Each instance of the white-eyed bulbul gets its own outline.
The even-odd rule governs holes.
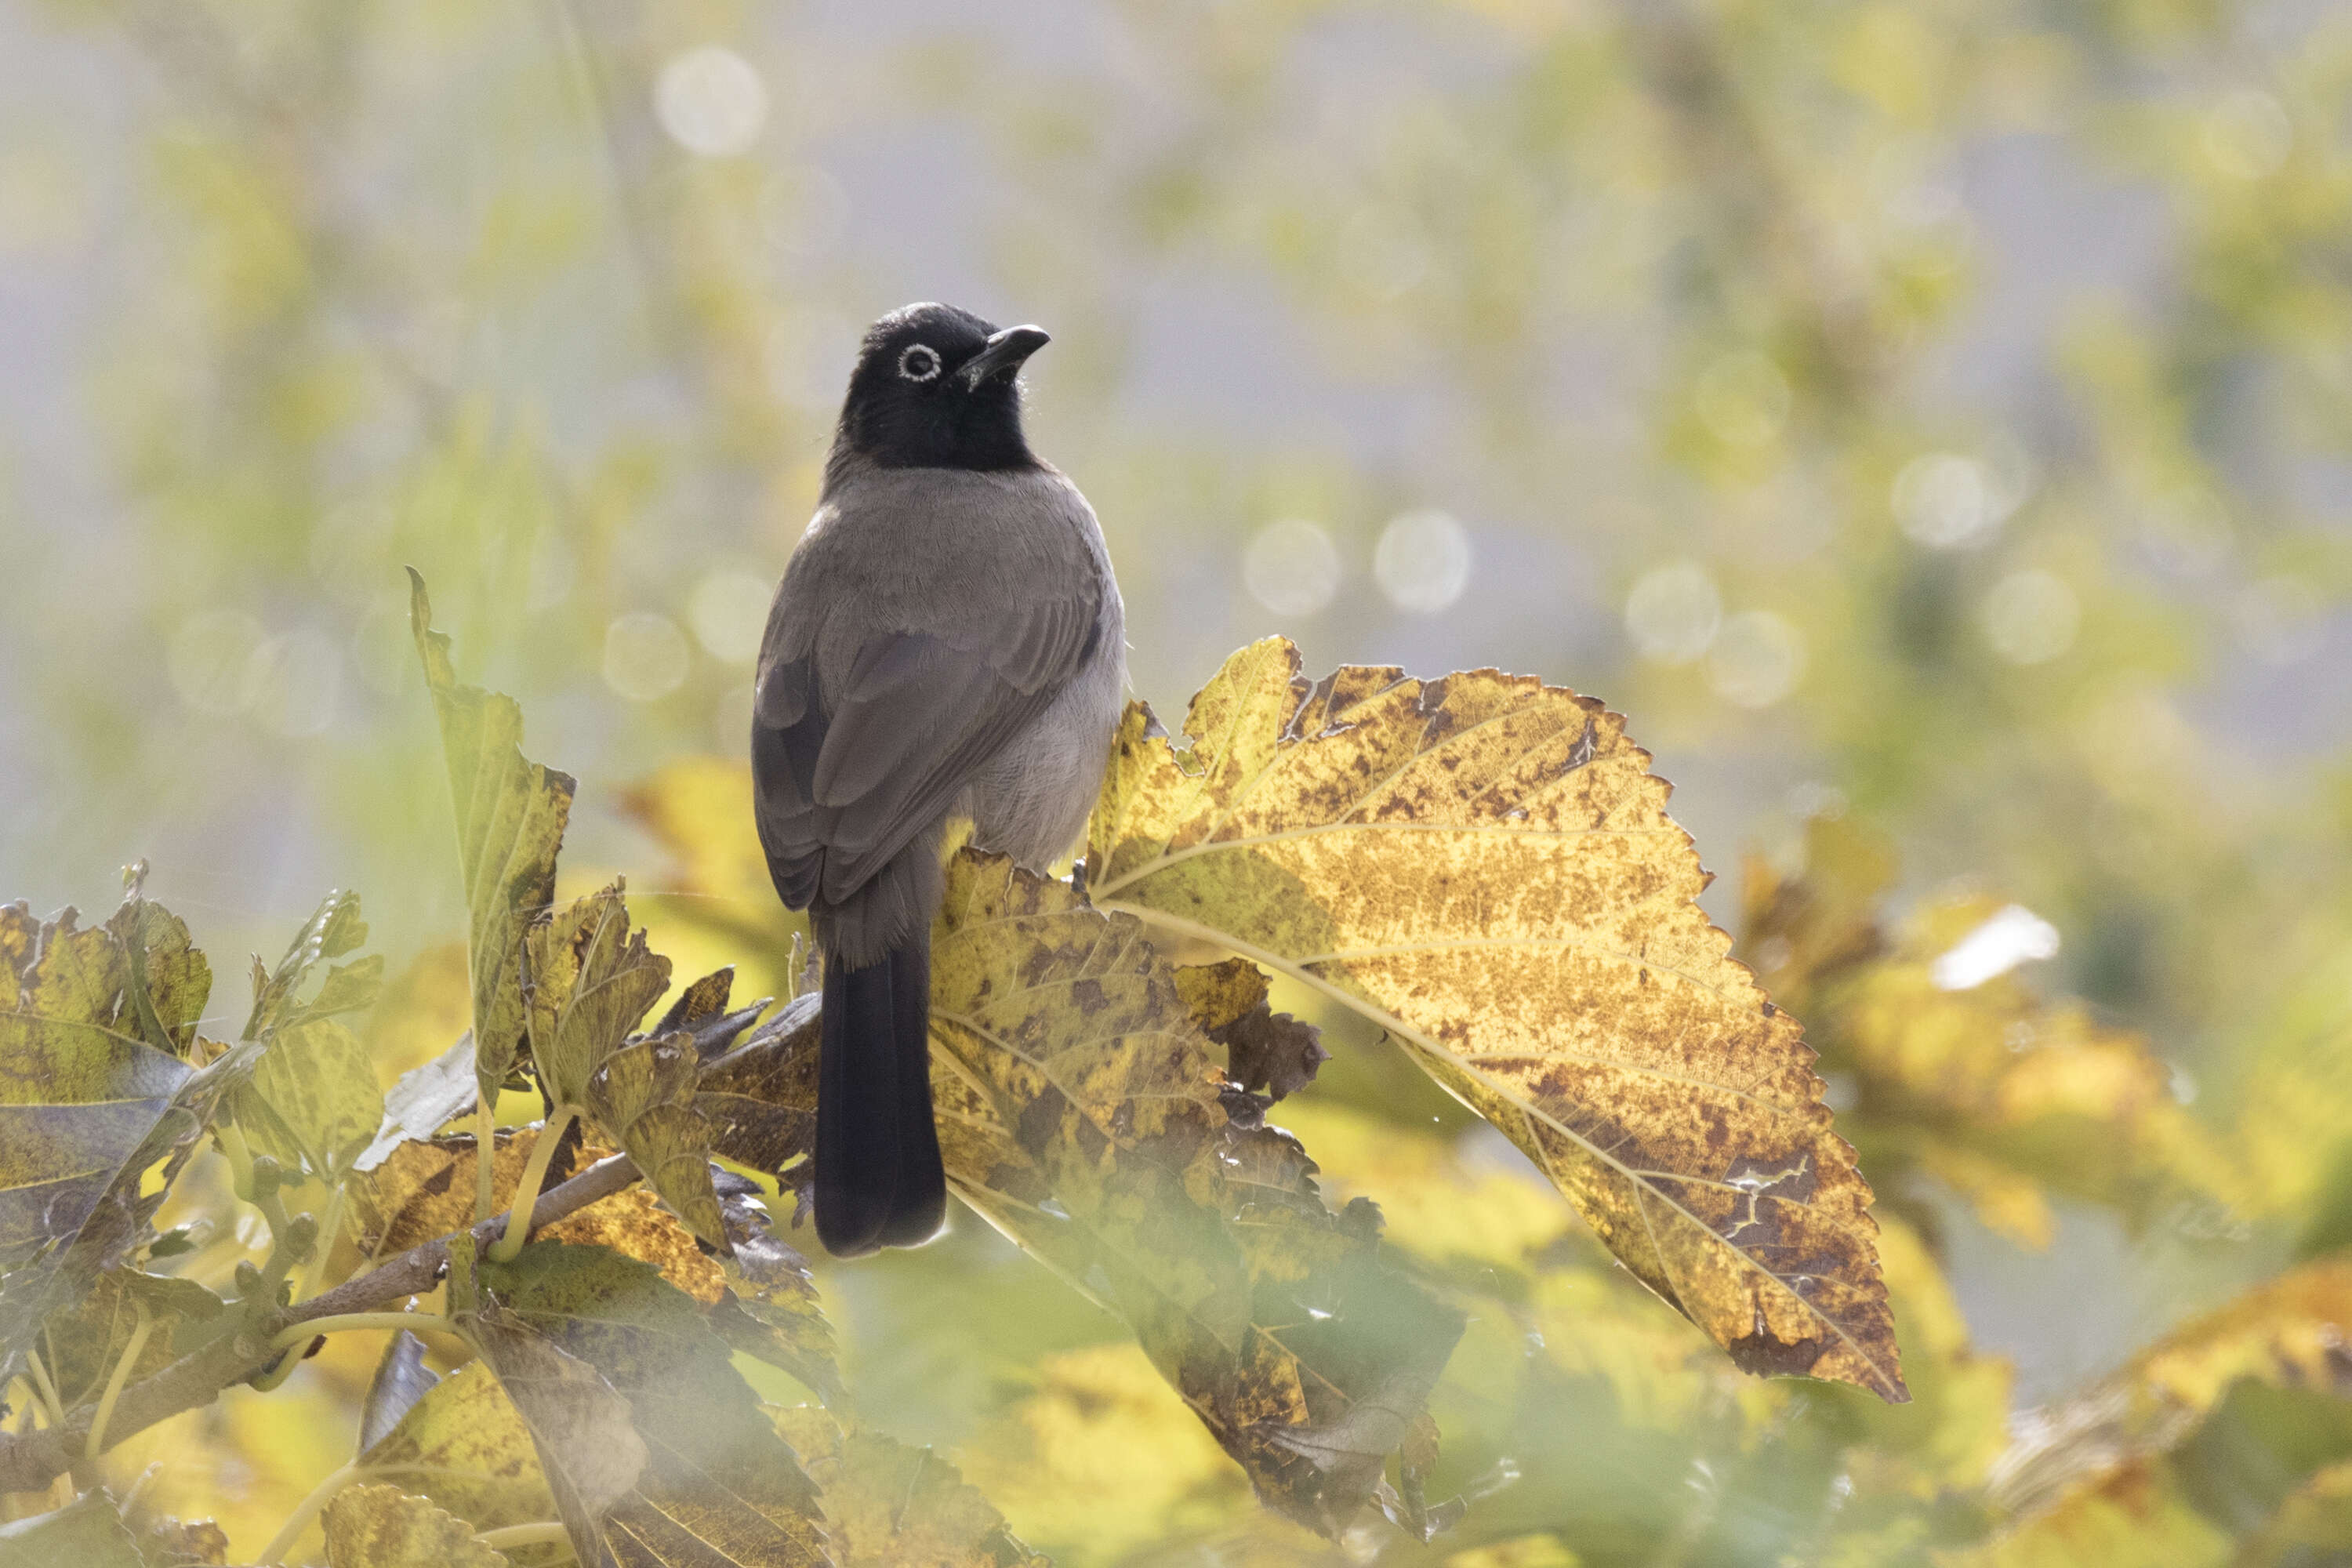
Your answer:
[[[1097,518],[1076,487],[1027,447],[1017,374],[1048,335],[1030,325],[1000,330],[962,310],[925,302],[887,314],[866,333],[828,458],[819,505],[785,572],[767,623],[758,667],[751,742],[755,821],[776,889],[788,907],[807,910],[824,970],[814,1196],[817,1234],[839,1256],[926,1241],[944,1220],[945,1185],[929,1082],[929,931],[942,893],[941,837],[950,818],[969,817],[976,844],[1039,871],[1073,847],[1098,788],[1124,693],[1123,608]]]

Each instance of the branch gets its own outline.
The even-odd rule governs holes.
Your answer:
[[[259,1316],[242,1330],[214,1341],[121,1393],[101,1439],[105,1447],[170,1417],[210,1403],[229,1386],[246,1381],[277,1359],[270,1343],[286,1331],[311,1320],[355,1312],[433,1289],[447,1262],[446,1237],[425,1243],[321,1295]],[[86,1407],[72,1413],[62,1426],[18,1434],[0,1434],[0,1493],[40,1490],[70,1467],[87,1445],[95,1411]],[[608,1157],[540,1197],[530,1214],[534,1232],[635,1183],[641,1173],[625,1155]],[[469,1227],[478,1248],[487,1247],[508,1223],[503,1212]]]

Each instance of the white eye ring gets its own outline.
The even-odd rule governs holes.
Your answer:
[[[902,378],[917,383],[927,383],[938,377],[942,371],[942,362],[938,353],[928,345],[918,342],[904,349],[898,359],[898,373]]]

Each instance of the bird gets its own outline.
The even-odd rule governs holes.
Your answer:
[[[844,1258],[929,1240],[945,1222],[946,1189],[929,1077],[929,934],[944,889],[942,847],[950,823],[969,819],[972,844],[1041,872],[1074,847],[1098,790],[1126,691],[1123,605],[1098,519],[1076,486],[1028,447],[1019,373],[1049,335],[1033,324],[1003,328],[958,308],[925,301],[881,316],[864,335],[832,441],[814,514],[788,561],[766,624],[756,669],[751,742],[754,820],[774,887],[786,907],[806,910],[824,972],[813,1201],[819,1240]]]

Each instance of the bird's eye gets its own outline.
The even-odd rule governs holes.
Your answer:
[[[927,344],[915,343],[904,350],[898,360],[898,372],[901,377],[916,383],[926,383],[937,377],[941,372],[941,362],[938,353]]]

